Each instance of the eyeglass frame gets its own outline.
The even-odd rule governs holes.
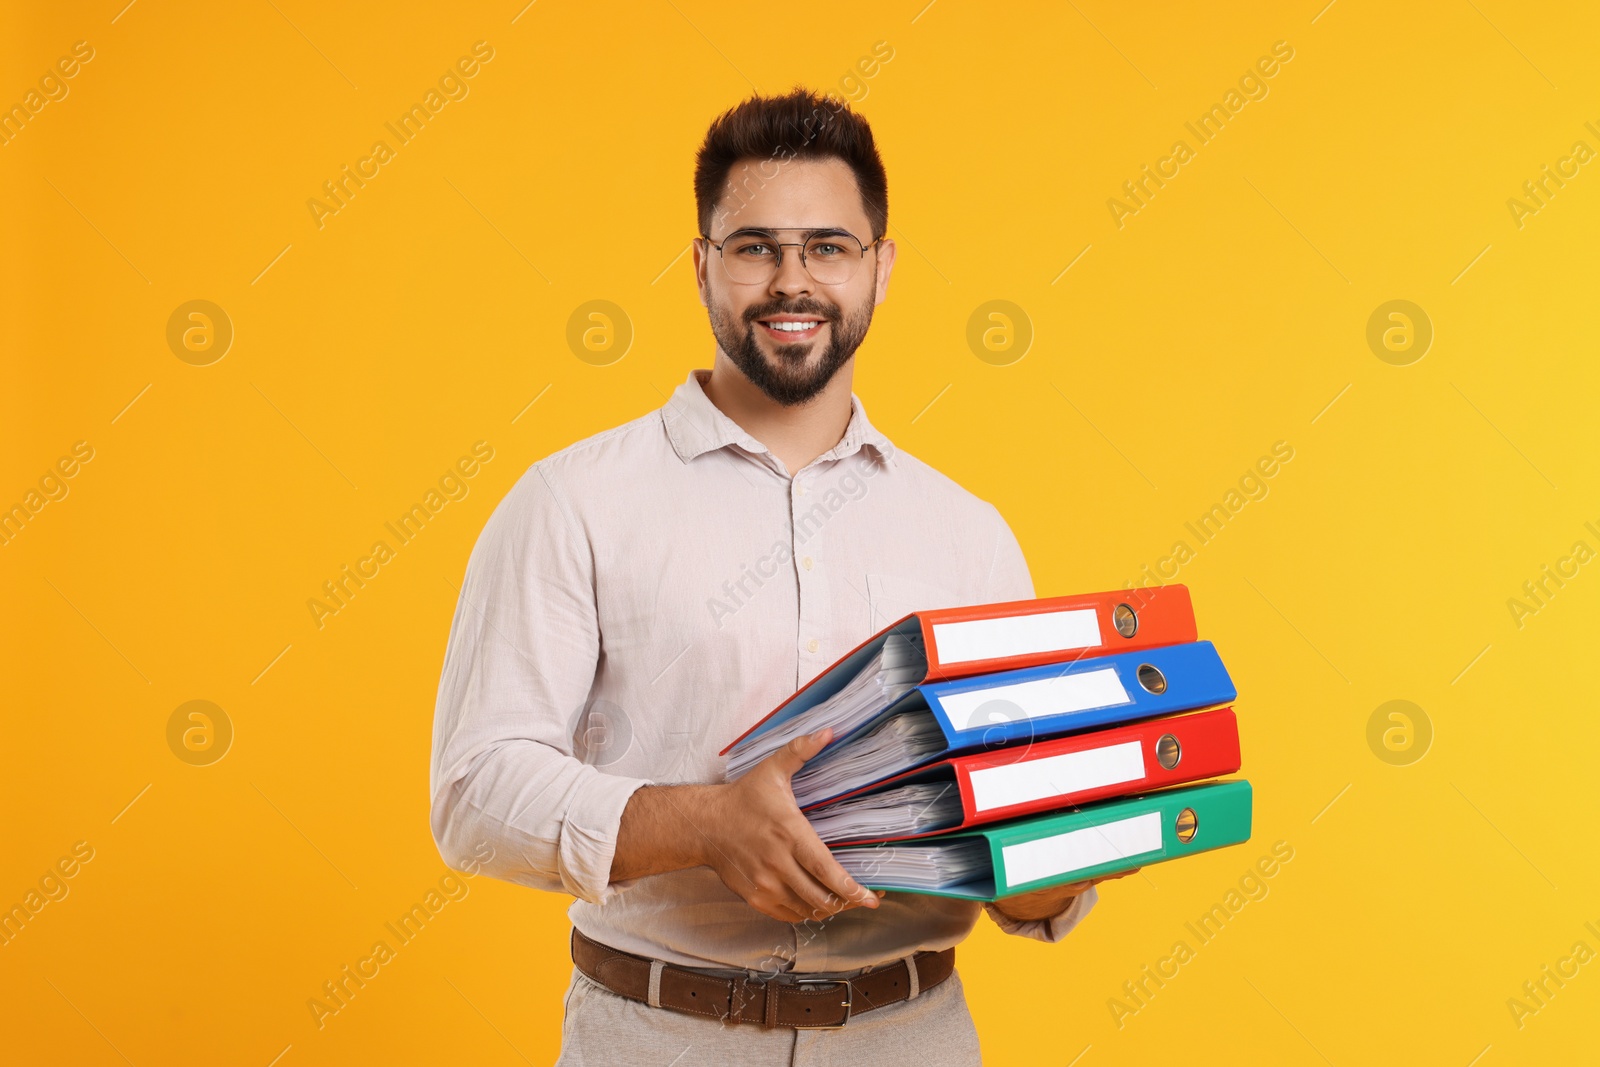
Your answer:
[[[770,277],[775,278],[782,267],[783,248],[796,247],[800,249],[799,253],[802,269],[816,282],[815,276],[810,273],[805,257],[805,246],[811,238],[819,236],[844,235],[856,241],[861,250],[860,259],[886,239],[886,234],[875,238],[869,243],[863,244],[854,233],[842,227],[807,228],[803,227],[743,227],[732,232],[723,238],[720,244],[716,242],[707,234],[701,234],[700,238],[717,251],[725,273],[727,269],[723,254],[723,247],[727,242],[740,235],[750,234],[775,236],[780,231],[801,231],[807,236],[803,242],[771,242],[778,250],[778,258]],[[730,273],[729,282],[739,285],[756,285],[768,283],[771,278],[760,281],[740,282],[733,280]],[[856,277],[853,271],[851,278]]]

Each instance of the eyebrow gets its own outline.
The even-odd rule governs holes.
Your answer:
[[[840,234],[855,237],[852,232],[842,227],[835,226],[819,228],[787,227],[742,227],[730,233],[723,241],[729,240],[736,236],[750,234],[769,236],[775,236],[779,231],[788,230],[798,230],[807,238],[820,235],[829,235]]]

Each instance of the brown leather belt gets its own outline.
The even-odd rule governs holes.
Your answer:
[[[744,977],[722,978],[613,949],[587,937],[573,927],[570,949],[575,966],[585,975],[616,994],[651,1004],[652,970],[659,970],[655,1003],[664,1008],[728,1021],[800,1028],[839,1028],[851,1017],[907,999],[912,993],[912,975],[903,959],[845,979],[814,979],[785,975],[764,981]],[[942,982],[954,972],[954,947],[937,952],[919,951],[914,955],[916,987],[919,994]]]

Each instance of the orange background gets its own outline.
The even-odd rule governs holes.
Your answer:
[[[984,921],[959,957],[989,1063],[1545,1064],[1585,1058],[1600,997],[1600,869],[1587,836],[1599,731],[1586,678],[1597,630],[1600,550],[1594,343],[1600,176],[1580,163],[1533,214],[1507,206],[1600,126],[1593,6],[1466,3],[1288,5],[831,3],[780,12],[692,0],[617,5],[456,3],[434,12],[284,0],[238,5],[110,3],[9,6],[0,40],[0,104],[20,102],[79,40],[94,51],[0,150],[4,199],[0,507],[57,493],[0,546],[0,591],[7,609],[0,907],[20,902],[79,841],[93,855],[0,951],[0,1028],[15,1063],[549,1063],[567,977],[565,899],[478,877],[320,1030],[306,1004],[447,875],[427,828],[430,728],[439,667],[465,557],[495,502],[536,458],[656,407],[713,349],[690,271],[692,153],[712,116],[749,93],[806,84],[847,94],[872,121],[888,165],[899,269],[858,363],[857,392],[890,437],[1002,509],[1024,545],[1041,595],[1120,587],[1158,566],[1193,590],[1201,627],[1234,673],[1257,826],[1252,842],[1106,885],[1099,909],[1062,945],[1006,938]],[[305,604],[481,440],[494,455],[347,606],[318,626]],[[494,53],[338,213],[316,220],[307,205],[480,40]],[[1294,854],[1154,996],[1119,1018],[1111,1004],[1281,840]],[[570,348],[568,317],[597,298],[620,307],[633,337],[620,359]],[[223,358],[168,346],[168,319],[193,299],[220,307],[234,334]],[[1186,131],[1282,40],[1294,52],[1208,144]],[[212,702],[234,733],[223,759],[200,766],[168,723],[192,700]],[[1428,350],[1369,348],[1368,319],[1390,300],[1409,300],[1433,327]],[[1194,155],[1119,228],[1108,202],[1182,138]],[[1027,351],[973,349],[968,320],[988,301],[1008,300]],[[1223,531],[1202,546],[1187,530],[1279,443],[1294,457],[1232,499]],[[1540,1004],[1522,990],[1549,964],[1573,975]],[[1570,575],[1534,603],[1523,590],[1548,564]],[[46,478],[79,441],[93,451],[68,479]],[[1406,731],[1374,712],[1393,699],[1413,703]]]

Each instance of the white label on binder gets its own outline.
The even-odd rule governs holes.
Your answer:
[[[1162,850],[1162,815],[1157,811],[1026,842],[1003,846],[1002,854],[1007,885],[1016,886],[1040,879],[1087,869],[1108,862],[1125,859]]]
[[[934,624],[933,630],[939,663],[952,664],[1034,653],[1068,650],[1100,645],[1101,637],[1096,609],[1088,608]]]
[[[1063,674],[1023,682],[940,695],[939,700],[957,730],[973,729],[1009,721],[1017,721],[1130,703],[1130,699],[1114,668],[1106,668]]]
[[[1129,742],[976,770],[970,774],[975,810],[981,812],[1094,788],[1143,779],[1146,772],[1141,742]]]

